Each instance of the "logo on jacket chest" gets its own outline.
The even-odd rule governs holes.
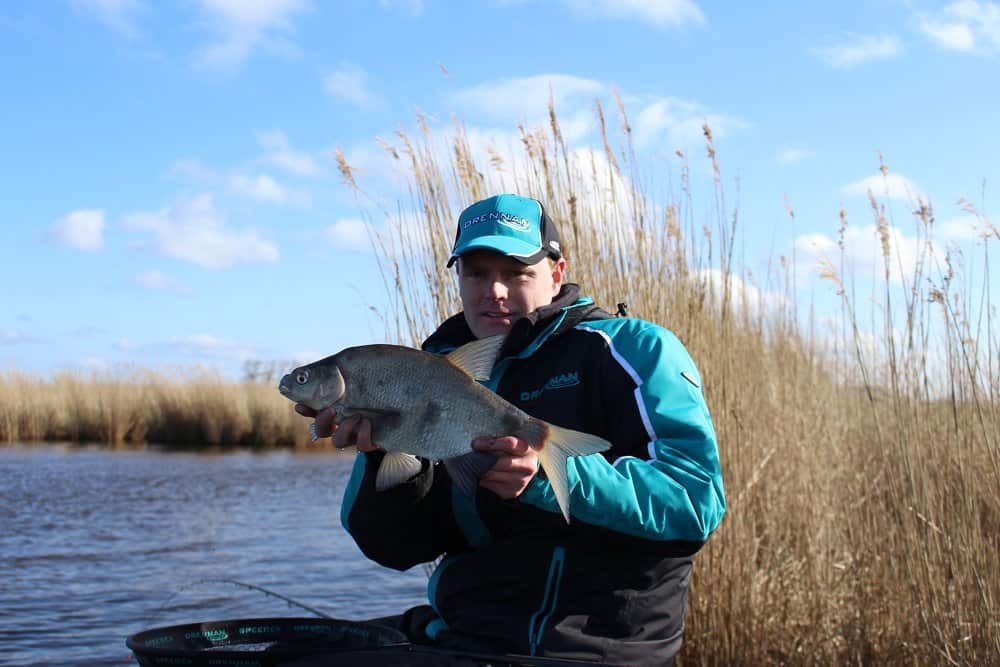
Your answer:
[[[572,371],[554,376],[548,379],[542,387],[532,390],[521,392],[519,397],[522,402],[534,400],[540,397],[547,391],[564,389],[575,386],[580,384],[579,371]]]

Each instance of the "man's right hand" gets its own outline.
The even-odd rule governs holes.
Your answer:
[[[303,404],[295,404],[295,411],[301,415],[315,419],[315,431],[318,438],[332,437],[332,444],[339,449],[357,445],[359,451],[367,452],[380,451],[380,447],[371,441],[372,428],[369,420],[356,415],[346,418],[339,425],[336,421],[336,411],[330,407],[317,411]]]

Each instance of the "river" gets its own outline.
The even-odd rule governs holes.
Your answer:
[[[154,450],[122,451],[56,445],[0,446],[0,665],[136,665],[124,643],[128,634],[165,625],[234,618],[314,615],[279,599],[238,585],[232,581],[263,587],[335,617],[356,619],[392,614],[425,601],[427,578],[421,566],[402,573],[380,567],[364,557],[340,525],[339,506],[354,455],[325,453],[183,453]]]

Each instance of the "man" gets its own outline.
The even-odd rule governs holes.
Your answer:
[[[714,431],[694,364],[679,339],[663,328],[638,319],[611,317],[564,280],[566,267],[555,225],[537,200],[504,193],[473,204],[460,215],[450,266],[456,265],[463,311],[444,322],[422,345],[425,350],[443,354],[477,338],[508,334],[487,386],[529,414],[561,426],[597,434],[613,444],[608,452],[568,460],[572,521],[565,522],[535,454],[526,442],[505,434],[485,434],[470,445],[498,458],[471,499],[454,489],[444,466],[426,462],[418,475],[393,488],[377,493],[373,480],[383,452],[371,440],[371,423],[351,417],[336,427],[331,409],[317,414],[300,404],[299,413],[315,417],[318,436],[332,435],[335,446],[357,445],[359,453],[343,502],[341,520],[366,555],[381,564],[402,570],[445,555],[429,581],[430,606],[409,610],[402,622],[412,640],[475,651],[595,660],[611,664],[669,665],[681,645],[692,558],[721,520],[725,501]]]

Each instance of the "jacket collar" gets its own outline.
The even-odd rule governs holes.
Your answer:
[[[513,325],[501,350],[499,358],[517,355],[556,324],[546,337],[560,334],[586,319],[604,319],[612,317],[594,304],[592,298],[585,296],[581,297],[579,285],[572,283],[565,283],[553,302],[518,319]],[[446,320],[422,345],[423,349],[434,352],[445,352],[472,341],[474,337],[464,317],[464,313],[460,312]]]

